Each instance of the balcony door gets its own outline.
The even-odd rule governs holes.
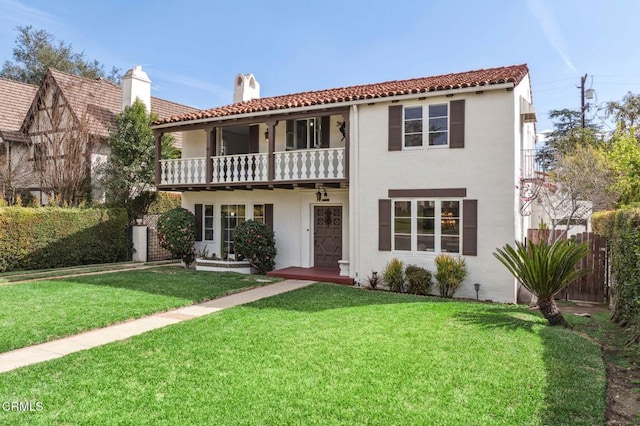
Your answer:
[[[314,206],[314,266],[325,268],[338,268],[338,262],[342,256],[342,207],[338,206]]]

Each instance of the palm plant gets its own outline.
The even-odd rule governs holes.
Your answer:
[[[497,249],[493,254],[526,289],[537,296],[540,311],[550,325],[560,325],[571,328],[554,301],[553,296],[569,283],[588,272],[586,269],[575,269],[576,264],[588,253],[587,243],[578,244],[570,240],[558,240],[552,243],[542,242],[536,245],[529,241],[528,245],[519,242],[515,243],[515,248],[507,244],[501,249]]]

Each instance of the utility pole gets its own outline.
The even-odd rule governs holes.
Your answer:
[[[585,127],[585,114],[587,107],[585,103],[585,85],[587,78],[587,74],[585,74],[581,79],[581,87],[580,85],[581,93],[581,126],[583,130]]]

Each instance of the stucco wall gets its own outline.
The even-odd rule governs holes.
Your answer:
[[[347,258],[349,253],[348,224],[349,211],[348,202],[348,194],[345,190],[327,188],[329,201],[317,203],[316,198],[316,190],[295,190],[277,189],[272,191],[262,190],[248,191],[184,192],[182,196],[182,206],[193,212],[195,204],[214,204],[214,240],[196,243],[196,249],[200,250],[207,245],[207,250],[220,256],[221,252],[221,216],[220,209],[222,204],[244,204],[247,208],[247,219],[251,218],[253,213],[252,204],[273,204],[273,223],[278,253],[276,257],[276,268],[294,266],[313,267],[313,228],[312,217],[314,205],[337,205],[342,206],[343,240],[342,248],[343,252],[343,258]]]
[[[380,272],[391,258],[396,257],[409,264],[415,264],[435,271],[434,253],[378,252],[378,199],[388,199],[388,189],[467,188],[467,199],[478,199],[478,256],[465,256],[470,274],[456,296],[475,298],[474,282],[481,283],[480,298],[508,302],[514,301],[515,288],[513,279],[491,254],[496,248],[507,242],[513,242],[516,231],[514,212],[514,160],[519,139],[514,139],[514,92],[505,90],[491,91],[480,94],[471,93],[445,97],[434,97],[419,101],[404,101],[403,105],[423,105],[465,98],[465,146],[462,150],[438,147],[407,151],[388,151],[388,104],[358,107],[357,128],[352,136],[357,138],[357,147],[351,158],[359,163],[352,169],[352,181],[356,181],[357,189],[352,183],[351,188],[357,192],[358,211],[353,220],[359,235],[357,242],[360,246],[353,250],[352,273],[358,272],[358,278],[363,279],[373,271]]]

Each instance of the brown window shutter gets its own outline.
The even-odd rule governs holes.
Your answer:
[[[463,200],[463,230],[462,253],[464,255],[477,256],[477,200]]]
[[[391,212],[392,214],[391,205],[391,199],[379,199],[379,251],[391,251],[392,246],[391,241],[392,236],[391,233]]]
[[[389,108],[389,122],[388,149],[390,151],[398,151],[402,150],[402,139],[403,105],[390,105]]]
[[[321,148],[330,148],[330,117],[328,116],[325,116],[321,117]]]
[[[201,204],[195,204],[194,212],[196,224],[196,241],[202,241],[203,239],[203,205]]]
[[[273,204],[265,204],[264,207],[264,217],[265,225],[271,229],[272,231],[273,229]]]
[[[465,144],[465,100],[450,101],[450,139],[449,144],[450,148],[464,148]]]
[[[249,153],[258,153],[259,151],[259,126],[257,125],[251,125],[253,126],[249,126]]]

